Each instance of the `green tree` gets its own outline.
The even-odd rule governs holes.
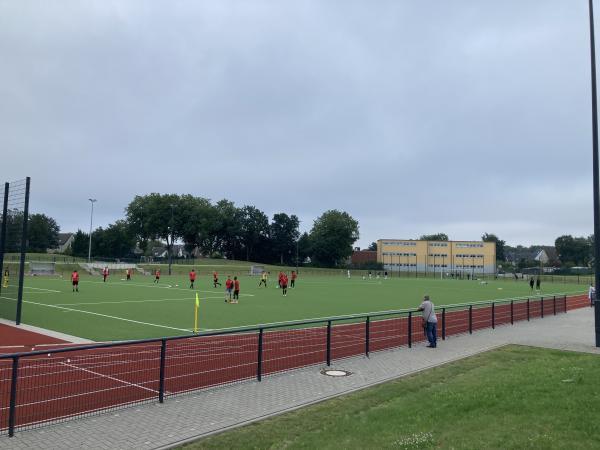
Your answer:
[[[127,222],[123,220],[120,220],[104,229],[101,227],[95,230],[92,235],[92,252],[97,257],[122,258],[130,255],[135,247],[136,240],[135,236]]]
[[[75,234],[72,243],[70,251],[73,256],[82,257],[88,257],[89,241],[89,234],[85,233],[81,230],[78,230]]]
[[[59,240],[58,236],[60,229],[57,223],[54,219],[43,214],[33,214],[29,217],[28,228],[28,252],[38,253],[42,253],[57,247]]]
[[[589,238],[579,237],[574,237],[570,235],[565,235],[558,237],[555,241],[555,247],[560,259],[563,264],[572,264],[576,266],[587,266],[591,260],[591,243]]]
[[[373,242],[369,245],[368,250],[371,251],[377,251],[377,243],[375,242]]]
[[[496,242],[496,259],[500,261],[505,261],[505,254],[504,252],[505,248],[505,244],[506,244],[504,240],[500,240],[496,235],[492,234],[484,233],[481,239],[485,242]]]
[[[347,213],[336,210],[329,210],[316,219],[310,234],[313,261],[324,266],[334,266],[343,263],[352,253],[352,246],[359,237],[359,223]]]
[[[300,236],[299,229],[300,222],[297,216],[293,215],[289,216],[284,213],[279,213],[274,215],[270,228],[271,245],[278,258],[280,264],[284,264],[284,260],[288,263],[295,261],[296,255],[295,256],[296,244]]]
[[[448,235],[447,235],[443,233],[438,233],[436,234],[426,235],[422,235],[419,239],[419,240],[430,241],[447,241],[449,240]]]
[[[133,233],[139,238],[161,240],[166,242],[169,259],[169,274],[171,274],[172,253],[174,242],[178,239],[182,237],[182,232],[184,220],[181,197],[175,194],[164,194],[152,193],[142,197],[138,196],[126,207],[127,220]]]
[[[240,231],[241,243],[245,252],[246,260],[249,261],[254,252],[255,246],[268,237],[269,233],[269,221],[266,214],[253,206],[243,206],[239,212],[239,216],[241,223]]]

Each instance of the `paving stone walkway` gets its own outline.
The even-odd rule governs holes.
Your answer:
[[[437,349],[428,349],[422,342],[410,349],[404,348],[373,353],[370,357],[356,357],[332,362],[332,367],[353,372],[349,377],[328,377],[319,373],[324,366],[315,366],[264,378],[262,382],[250,381],[168,399],[162,404],[147,404],[32,430],[17,432],[13,438],[0,437],[0,448],[21,449],[43,448],[48,449],[162,449],[298,408],[327,399],[463,358],[507,344],[518,344],[600,354],[600,349],[594,346],[594,325],[593,308],[583,308],[563,314],[476,332],[472,335],[455,336],[439,342]]]

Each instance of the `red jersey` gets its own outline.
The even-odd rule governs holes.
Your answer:
[[[288,284],[288,277],[284,274],[281,279],[281,284],[285,286],[286,285]]]
[[[291,276],[292,280],[296,280],[297,276],[298,275],[294,272],[292,272]]]
[[[197,272],[193,271],[189,273],[189,277],[191,281],[195,281],[196,277],[196,273]]]
[[[215,280],[218,279],[218,274],[217,272],[213,272],[213,277]]]
[[[240,287],[239,280],[235,280],[234,283],[234,289],[235,291],[239,291]]]
[[[73,272],[71,277],[72,281],[79,281],[79,274],[77,272]]]
[[[233,280],[229,279],[227,279],[225,284],[227,289],[231,289],[232,288],[234,283],[233,284]]]
[[[109,271],[108,268],[104,268],[103,271],[103,275],[105,275],[105,276],[109,275]]]
[[[157,270],[155,273],[156,278],[160,278],[160,270]]]

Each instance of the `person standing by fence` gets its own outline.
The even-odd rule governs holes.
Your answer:
[[[588,292],[588,298],[590,302],[590,306],[594,306],[596,294],[596,290],[593,284],[590,284],[590,286]]]
[[[437,319],[434,308],[434,305],[431,301],[428,295],[425,295],[421,304],[417,310],[422,311],[423,319],[423,326],[429,343],[428,348],[437,348]]]

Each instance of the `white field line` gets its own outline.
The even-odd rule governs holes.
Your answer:
[[[38,288],[26,286],[24,286],[24,289],[29,289],[43,291],[54,293],[60,293],[63,291],[48,289],[42,288]]]
[[[61,362],[61,364],[66,366],[92,374],[100,377],[105,378],[130,386],[138,388],[149,391],[154,393],[158,393],[158,391],[142,386],[138,384],[132,383],[107,375],[77,366],[69,363]]]
[[[145,322],[109,315],[93,312],[60,306],[41,303],[29,301],[24,301],[24,303],[32,304],[46,307],[59,309],[72,312],[76,312],[84,314],[88,314],[106,318],[144,325],[180,331],[183,331],[187,333],[192,333],[193,330],[187,329],[178,328],[169,326],[156,324]]]
[[[108,301],[106,302],[93,302],[71,303],[58,303],[53,305],[60,306],[73,306],[96,305],[111,304],[134,303],[149,303],[171,301],[179,301],[194,302],[194,298],[167,298],[163,299],[139,300]],[[223,299],[223,295],[208,297],[210,296],[200,296],[200,302],[207,299]],[[252,294],[240,294],[240,296],[249,296]]]

